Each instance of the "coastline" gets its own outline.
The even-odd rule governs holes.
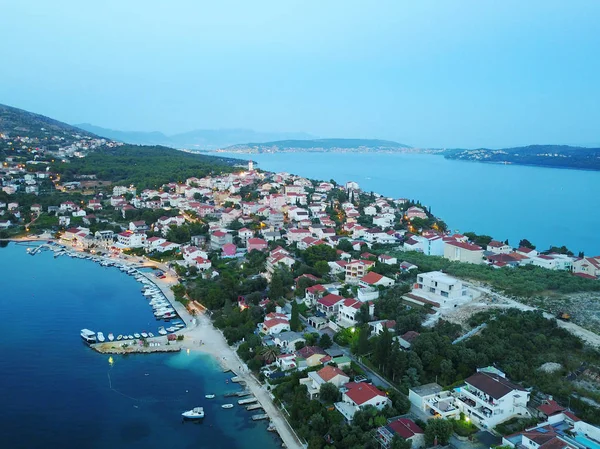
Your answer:
[[[162,352],[177,352],[184,350],[201,352],[210,356],[217,361],[224,371],[231,371],[240,379],[257,399],[270,419],[272,424],[287,448],[298,449],[304,448],[279,408],[274,404],[272,395],[261,385],[243,361],[239,357],[234,349],[228,345],[222,333],[216,328],[206,314],[201,312],[193,316],[182,303],[177,301],[171,287],[179,282],[176,276],[172,274],[165,264],[146,261],[143,265],[137,261],[141,258],[125,255],[118,258],[104,258],[98,255],[98,259],[105,259],[115,261],[130,267],[149,266],[156,266],[167,274],[165,279],[156,278],[149,273],[142,273],[159,288],[187,326],[173,334],[184,336],[184,341],[172,342],[169,346],[163,345],[157,347],[137,348],[127,351],[120,348],[112,348],[116,342],[108,342],[97,344],[92,349],[100,353],[113,354],[146,354]],[[84,253],[81,249],[74,248],[70,243],[50,237],[41,236],[36,238],[29,237],[10,240],[14,242],[30,241],[34,242],[49,241],[66,247],[67,252]],[[162,336],[147,340],[159,342],[166,341],[166,337]]]

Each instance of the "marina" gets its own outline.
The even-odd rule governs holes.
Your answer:
[[[253,396],[248,398],[238,400],[238,404],[241,405],[251,404],[257,402],[257,399]]]

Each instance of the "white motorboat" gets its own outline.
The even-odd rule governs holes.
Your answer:
[[[159,326],[158,333],[161,335],[166,335],[167,333],[167,332],[163,326],[161,326],[160,328]]]
[[[88,344],[95,343],[96,341],[96,333],[88,329],[82,329],[80,334],[82,339],[88,343]]]
[[[128,339],[132,339],[135,337],[133,335],[129,334],[128,337]]]
[[[150,333],[149,331],[148,336],[152,338],[154,337],[154,334],[151,332]]]
[[[103,333],[102,332],[98,332],[97,334],[97,338],[98,342],[102,342],[101,343],[105,341],[106,339]]]
[[[109,333],[108,336],[108,340],[112,342],[112,340],[113,342],[115,338],[113,333]]]
[[[215,398],[215,394],[206,394],[205,397],[207,399],[213,399]]]
[[[221,407],[224,409],[230,409],[234,407],[234,405],[232,404],[223,404]]]
[[[196,407],[191,410],[187,411],[186,411],[182,413],[182,417],[185,419],[193,420],[194,419],[200,419],[204,418],[204,411],[203,407]]]
[[[117,337],[117,341],[121,341],[123,339],[123,335],[121,334],[120,333]]]
[[[148,336],[149,335],[145,332],[142,332],[141,335],[142,338],[147,338]]]
[[[137,339],[140,338],[140,334],[138,333],[134,333],[134,337]]]
[[[177,331],[177,328],[173,327],[170,327],[166,329],[169,332],[173,332]]]

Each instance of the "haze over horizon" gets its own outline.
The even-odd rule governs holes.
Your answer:
[[[266,132],[303,132],[322,137],[387,139],[418,147],[506,147],[533,144],[593,144],[600,141],[597,125],[600,109],[599,67],[600,35],[596,30],[596,19],[600,14],[600,2],[580,0],[570,2],[533,0],[529,2],[511,0],[495,4],[470,0],[445,3],[425,0],[417,3],[383,0],[374,7],[358,1],[303,2],[297,1],[224,2],[212,3],[184,0],[169,2],[131,0],[125,3],[114,0],[93,4],[64,0],[49,2],[27,0],[4,3],[0,17],[0,56],[4,69],[0,74],[0,102],[74,124],[87,123],[116,130],[153,131],[174,134],[200,129],[243,128]]]

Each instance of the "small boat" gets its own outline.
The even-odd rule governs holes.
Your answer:
[[[207,399],[213,399],[215,398],[215,394],[206,394],[205,397]]]
[[[164,327],[161,326],[158,330],[158,333],[161,335],[166,335],[167,333],[167,332]]]
[[[193,420],[194,419],[200,419],[204,418],[204,411],[203,407],[196,407],[191,410],[186,411],[182,413],[182,417],[185,419]]]
[[[102,332],[98,332],[97,335],[97,340],[102,343],[103,342],[106,340],[104,334]]]
[[[110,341],[114,341],[114,337],[115,338],[113,333],[109,333],[108,336],[108,340]]]
[[[151,332],[150,333],[149,331],[148,336],[152,338],[154,337],[154,334]]]
[[[137,339],[140,338],[140,334],[138,333],[134,333],[134,337]]]
[[[141,335],[143,338],[147,338],[148,336],[149,335],[145,332],[142,332]]]
[[[177,328],[173,327],[170,327],[166,329],[169,332],[173,332],[177,331]]]
[[[221,407],[224,409],[230,409],[234,407],[234,405],[232,404],[223,404]]]
[[[119,334],[117,337],[117,341],[121,341],[123,339],[123,335]]]
[[[128,337],[128,339],[132,339],[135,337],[133,335],[129,334]]]
[[[88,329],[82,329],[80,334],[82,339],[88,343],[88,344],[95,343],[96,341],[96,333]]]

